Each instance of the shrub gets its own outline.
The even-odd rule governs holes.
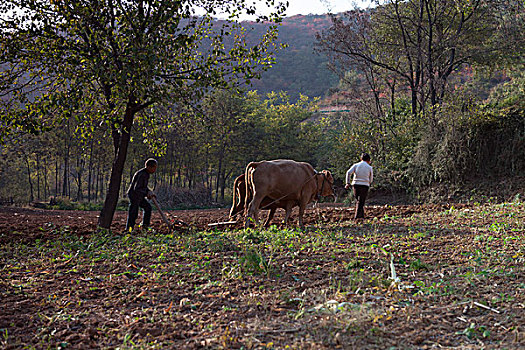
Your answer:
[[[99,202],[95,203],[96,202],[79,202],[71,201],[71,199],[62,197],[51,197],[48,204],[43,207],[44,209],[67,210],[75,210],[96,211],[102,209],[103,203]]]
[[[210,207],[212,204],[210,192],[203,186],[198,186],[193,189],[175,187],[163,184],[158,186],[155,190],[155,192],[160,203],[167,208],[176,209],[186,209]]]
[[[127,198],[120,198],[117,204],[117,209],[120,210],[128,210],[129,204],[129,199]]]
[[[414,156],[411,161],[408,176],[417,188],[425,187],[434,183],[454,184],[460,184],[475,178],[492,178],[506,176],[512,176],[525,172],[525,107],[516,105],[511,108],[503,108],[497,105],[467,106],[459,102],[455,104],[451,103],[443,108],[437,116],[438,120],[438,127],[429,127],[415,149]]]

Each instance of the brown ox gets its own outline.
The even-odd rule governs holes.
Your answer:
[[[303,216],[307,204],[315,200],[320,196],[334,196],[333,187],[332,187],[334,179],[329,171],[324,170],[318,174],[310,164],[303,162],[296,162],[292,160],[273,160],[271,161],[252,162],[247,165],[245,173],[246,185],[246,192],[251,194],[252,200],[244,202],[247,209],[245,227],[249,227],[250,221],[254,220],[256,224],[258,220],[258,210],[262,207],[261,203],[267,199],[278,202],[280,207],[284,207],[286,211],[284,223],[286,224],[294,206],[299,206],[299,226],[304,229]]]
[[[249,203],[252,199],[252,191],[249,191],[247,197],[245,174],[241,174],[234,180],[233,189],[233,202],[232,207],[229,214],[230,220],[234,219],[236,215],[245,211],[245,203]],[[268,227],[271,221],[274,216],[276,209],[286,207],[286,203],[279,201],[275,201],[267,197],[265,197],[261,203],[259,210],[260,209],[270,210],[267,218],[264,224],[264,227]]]

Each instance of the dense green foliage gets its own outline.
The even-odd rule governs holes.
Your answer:
[[[0,11],[6,18],[0,22],[0,63],[2,67],[2,94],[8,97],[3,106],[0,118],[3,128],[0,139],[9,141],[10,131],[52,128],[59,120],[75,118],[87,138],[99,126],[104,125],[110,130],[115,154],[104,206],[100,216],[100,227],[109,228],[116,207],[133,126],[144,125],[152,130],[161,124],[154,113],[148,113],[148,108],[157,105],[181,106],[200,99],[205,91],[212,87],[221,88],[231,87],[258,76],[261,69],[267,68],[273,60],[277,25],[287,5],[268,0],[262,4],[274,9],[270,15],[257,17],[271,24],[255,44],[247,44],[243,29],[237,20],[242,13],[255,14],[255,7],[243,0],[219,1],[196,0],[174,1],[170,0],[116,1],[101,1],[88,0],[71,2],[34,0],[28,1],[8,0],[0,4]],[[218,13],[226,14],[228,18],[218,29],[212,17]],[[233,38],[227,49],[224,44],[226,38]]]
[[[523,102],[523,78],[524,40],[523,29],[524,3],[517,1],[474,1],[463,7],[447,0],[412,0],[408,1],[387,1],[373,10],[356,10],[340,16],[333,16],[333,26],[318,36],[318,48],[329,56],[341,78],[340,86],[326,103],[342,106],[351,112],[341,114],[341,128],[334,146],[336,150],[331,158],[339,169],[366,149],[374,155],[380,187],[403,189],[415,194],[424,188],[435,184],[456,185],[469,180],[521,176],[525,174],[523,159],[525,152],[525,106]]]
[[[482,178],[491,180],[525,175],[525,137],[523,55],[523,2],[509,0],[475,1],[468,7],[451,7],[448,0],[412,0],[407,2],[389,1],[372,10],[361,10],[330,16],[294,16],[283,21],[278,41],[289,46],[278,52],[274,64],[269,56],[261,63],[274,66],[250,85],[258,91],[240,93],[232,89],[214,89],[204,94],[206,83],[166,89],[166,97],[175,97],[166,103],[151,104],[136,115],[130,135],[129,161],[122,166],[123,181],[118,187],[121,198],[133,174],[148,156],[160,157],[160,169],[152,180],[163,200],[172,207],[205,206],[228,201],[232,181],[250,161],[280,158],[308,161],[318,168],[329,168],[342,180],[346,169],[365,151],[372,154],[376,175],[376,188],[405,191],[417,197],[428,186],[456,186]],[[91,89],[72,89],[56,89],[58,100],[25,95],[35,109],[26,114],[12,113],[15,106],[3,100],[3,132],[20,123],[25,132],[40,130],[45,133],[10,134],[1,150],[0,199],[19,201],[48,200],[51,195],[74,200],[99,202],[106,195],[114,149],[122,132],[122,124],[111,124],[125,108],[111,105],[105,97],[94,100]],[[247,46],[257,45],[257,40],[270,28],[268,23],[232,23],[232,33],[245,33]],[[57,81],[76,78],[75,61],[69,61],[64,78],[56,68]],[[323,69],[328,59],[341,80],[330,87],[333,77]],[[323,31],[317,38],[321,56],[311,53],[315,31]],[[257,75],[259,61],[255,60],[246,73]],[[227,39],[224,50],[234,50],[235,40]],[[219,22],[209,26],[219,39]],[[346,111],[324,114],[318,113],[332,108]],[[407,21],[407,15],[417,13],[417,21]],[[326,94],[322,101],[306,98]],[[347,46],[329,46],[338,40]],[[5,84],[3,93],[13,93]],[[14,72],[4,70],[5,77]],[[271,90],[288,90],[282,94]],[[457,37],[448,31],[456,30]],[[114,106],[114,113],[106,114]]]
[[[158,130],[145,128],[149,131],[144,134],[138,129],[132,131],[132,142],[129,150],[130,160],[126,165],[120,193],[124,194],[134,172],[143,166],[144,160],[152,155],[158,156],[159,167],[151,182],[151,187],[156,187],[161,200],[172,207],[195,205],[208,205],[213,201],[223,202],[228,195],[232,179],[243,172],[247,163],[254,160],[289,158],[319,164],[323,157],[323,123],[312,123],[315,103],[303,95],[297,103],[291,103],[285,93],[262,96],[253,91],[243,94],[219,90],[206,98],[202,105],[202,118],[160,107],[151,110],[162,123]],[[106,189],[104,185],[109,175],[109,170],[106,165],[111,156],[111,141],[101,133],[90,140],[85,140],[79,135],[72,132],[77,126],[72,119],[61,127],[40,135],[27,135],[18,143],[2,149],[2,171],[0,191],[0,198],[7,199],[12,197],[16,201],[49,200],[50,196],[66,197],[76,201],[98,201],[104,197]]]

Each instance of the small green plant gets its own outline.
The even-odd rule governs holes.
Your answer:
[[[426,232],[418,232],[413,234],[413,238],[422,239],[427,237],[428,235],[428,233]]]
[[[4,329],[0,329],[0,331],[2,334],[2,344],[7,345],[8,343],[9,338],[8,329],[6,328]]]
[[[483,338],[489,338],[490,336],[490,331],[485,326],[481,326],[477,328],[476,327],[475,323],[472,323],[462,331],[455,332],[457,333],[455,334],[461,335],[465,335],[469,339],[473,339],[482,337]]]
[[[453,206],[450,207],[450,208],[444,211],[444,215],[450,215],[454,214],[454,213],[456,210],[457,209]]]
[[[364,272],[366,271],[362,268],[358,268],[360,269],[354,269],[350,271],[349,280],[349,289],[353,292],[357,292],[363,286],[365,281],[365,277]]]
[[[347,269],[350,270],[361,267],[361,264],[358,258],[357,257],[355,258],[350,260],[347,265]]]
[[[124,347],[128,345],[129,342],[132,346],[133,345],[135,344],[131,341],[132,335],[130,333],[126,333],[126,335],[124,337],[123,341],[122,346],[124,346]]]
[[[409,266],[409,270],[413,270],[414,271],[419,270],[423,270],[430,271],[430,266],[427,264],[422,262],[420,258],[417,258],[419,259],[410,262]]]
[[[489,230],[494,232],[499,233],[507,229],[508,225],[507,223],[495,221],[490,227]]]
[[[256,275],[263,274],[267,276],[270,276],[273,270],[272,263],[272,258],[267,259],[261,252],[250,249],[244,251],[242,256],[239,258],[239,262],[242,271],[247,273]]]
[[[239,264],[222,262],[224,263],[223,264],[221,271],[221,275],[223,279],[236,279],[241,277],[242,276],[242,272]]]

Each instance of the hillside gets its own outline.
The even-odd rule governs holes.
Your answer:
[[[280,28],[278,42],[289,46],[280,51],[276,58],[276,64],[268,71],[262,73],[262,79],[253,81],[249,89],[256,90],[263,95],[272,91],[287,91],[292,101],[296,100],[301,92],[311,98],[319,96],[323,97],[326,91],[332,86],[337,85],[338,77],[326,68],[327,58],[314,52],[315,34],[330,26],[330,19],[328,15],[296,15],[284,19]],[[249,42],[259,40],[269,26],[263,23],[243,22],[242,25],[247,29]],[[0,71],[6,69],[0,66]]]
[[[301,93],[310,97],[323,97],[328,89],[332,86],[337,85],[338,77],[327,69],[327,58],[314,52],[315,34],[330,26],[330,19],[328,15],[297,15],[284,19],[279,31],[279,42],[289,46],[279,52],[276,58],[276,63],[269,71],[264,72],[261,79],[253,82],[250,88],[258,91],[263,94],[273,91],[287,91],[292,101],[296,100]],[[248,22],[242,24],[258,36],[262,33],[267,25]]]

